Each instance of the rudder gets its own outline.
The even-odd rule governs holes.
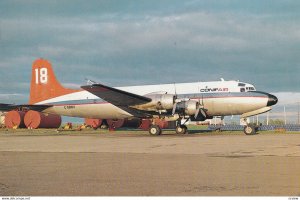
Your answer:
[[[32,69],[32,75],[30,91],[30,97],[29,104],[35,104],[49,99],[68,94],[73,93],[80,90],[76,90],[65,88],[57,81],[50,62],[44,59],[38,59],[33,62]]]

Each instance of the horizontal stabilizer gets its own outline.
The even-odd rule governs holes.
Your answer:
[[[0,104],[0,111],[4,111],[19,110],[32,110],[41,112],[42,111],[50,107],[52,107],[52,105],[31,105],[25,104],[21,105],[9,104]]]
[[[0,103],[0,111],[8,111],[13,110],[11,108],[12,104],[6,104]]]

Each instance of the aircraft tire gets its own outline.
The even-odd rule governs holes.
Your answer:
[[[150,135],[155,136],[161,135],[162,131],[160,127],[156,125],[151,125],[149,129],[149,131]]]
[[[187,132],[187,127],[184,125],[180,125],[178,126],[177,126],[175,131],[176,131],[177,134],[186,134]]]
[[[244,133],[247,135],[255,135],[256,134],[256,130],[255,127],[250,125],[251,126],[245,126],[244,129]]]

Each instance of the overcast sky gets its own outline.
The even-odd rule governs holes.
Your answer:
[[[7,102],[26,103],[28,99],[31,68],[32,62],[37,58],[42,57],[50,60],[58,78],[64,85],[73,88],[85,84],[85,77],[113,86],[164,83],[219,80],[221,77],[225,79],[236,79],[254,84],[258,90],[282,94],[293,94],[299,102],[300,84],[300,1],[282,0],[160,0],[109,0],[105,1],[53,0],[49,1],[31,0],[22,1],[10,0],[1,0],[0,8],[0,102]],[[287,102],[294,101],[286,97]]]

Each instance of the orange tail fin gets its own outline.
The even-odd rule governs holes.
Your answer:
[[[52,68],[51,63],[44,59],[38,59],[33,62],[32,69],[32,75],[30,93],[30,99],[29,104],[33,104],[46,100],[63,95],[64,95],[76,92],[81,90],[76,90],[65,88],[58,82],[56,78]]]

